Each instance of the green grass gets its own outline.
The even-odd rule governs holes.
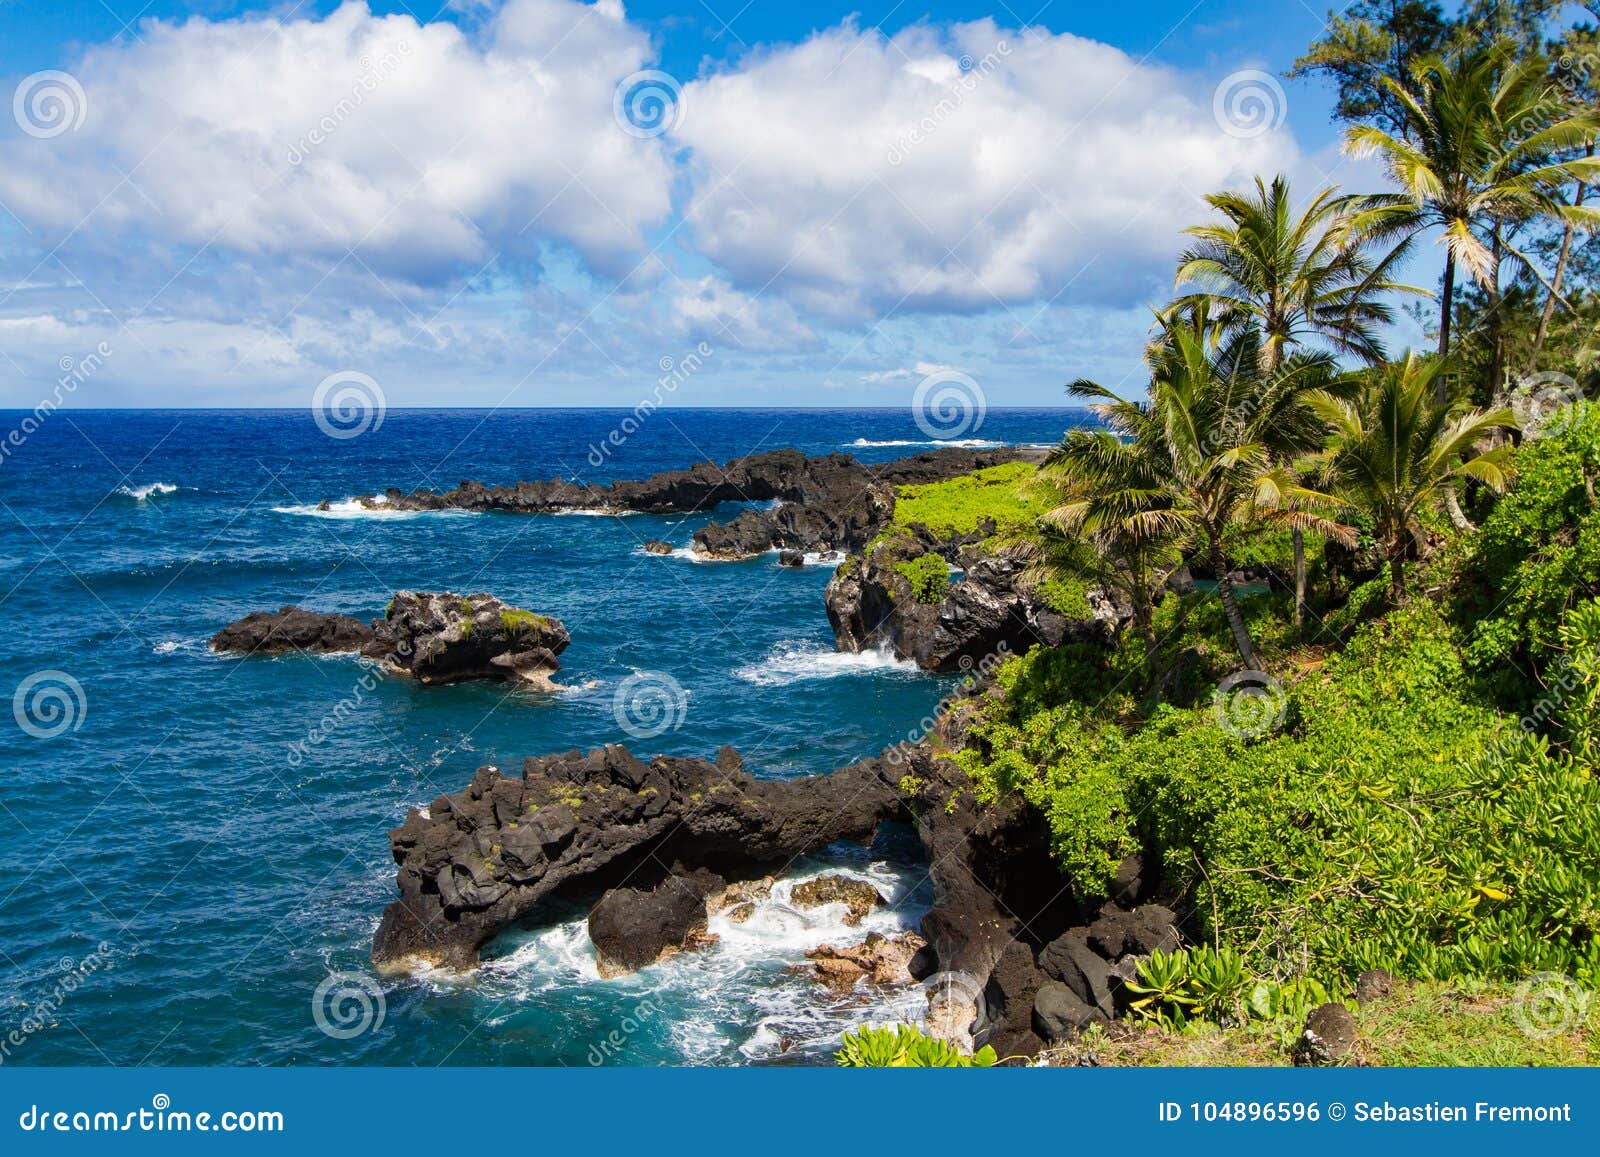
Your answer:
[[[509,635],[540,633],[548,627],[550,621],[546,616],[520,609],[512,609],[501,612],[502,626]]]
[[[1600,1033],[1596,1033],[1596,1002],[1592,999],[1585,1015],[1574,1014],[1566,1030],[1543,1035],[1530,1034],[1518,1023],[1516,986],[1467,982],[1449,983],[1433,981],[1398,985],[1393,995],[1358,1010],[1359,1037],[1349,1063],[1372,1066],[1508,1067],[1593,1065],[1600,1062]],[[1292,1063],[1290,1051],[1303,1025],[1299,1019],[1282,1018],[1229,1029],[1202,1023],[1177,1032],[1150,1025],[1119,1025],[1088,1031],[1076,1042],[1047,1052],[1044,1059],[1052,1065],[1170,1066],[1193,1067],[1285,1066]]]
[[[1037,478],[1037,466],[1017,461],[937,483],[900,487],[891,533],[899,532],[913,523],[921,523],[941,539],[971,533],[990,518],[996,525],[995,539],[1017,538],[1031,531],[1039,517],[1055,505],[1047,488]]]

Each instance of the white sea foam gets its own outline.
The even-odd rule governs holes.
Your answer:
[[[633,510],[618,508],[567,508],[550,511],[553,516],[603,517],[630,517],[641,513]]]
[[[816,643],[779,644],[761,661],[737,668],[733,673],[737,679],[760,686],[783,686],[806,680],[891,672],[911,675],[919,670],[914,662],[898,659],[887,651],[875,650],[852,653],[834,651]]]
[[[858,854],[847,867],[810,860],[792,877],[779,881],[741,925],[721,915],[711,917],[708,929],[718,940],[703,949],[682,953],[626,977],[601,981],[584,917],[505,937],[509,952],[483,964],[478,980],[484,998],[515,1007],[557,991],[563,1001],[580,1003],[603,992],[624,994],[641,1023],[670,1034],[676,1051],[689,1063],[716,1063],[736,1053],[750,1059],[772,1057],[793,1048],[819,1052],[836,1045],[840,1033],[865,1019],[914,1020],[927,1005],[918,985],[882,995],[882,1003],[864,1008],[858,997],[840,999],[803,970],[806,951],[824,944],[844,946],[860,943],[871,931],[889,935],[915,928],[926,910],[925,872]],[[844,924],[844,905],[798,910],[789,899],[798,882],[824,874],[842,874],[871,882],[886,900],[854,927]],[[450,978],[423,977],[443,990],[451,986]]]
[[[124,486],[118,487],[114,493],[138,502],[144,502],[153,496],[162,496],[175,493],[179,490],[178,486],[172,483],[164,482],[157,482],[137,487]]]
[[[387,498],[381,494],[367,499],[368,505],[358,498],[347,498],[338,502],[330,502],[325,510],[315,503],[273,507],[274,513],[342,520],[365,519],[386,519],[401,520],[425,517],[472,517],[483,512],[456,509],[434,510],[405,510],[387,509]]]

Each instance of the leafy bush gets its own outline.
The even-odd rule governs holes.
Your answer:
[[[949,580],[949,567],[942,557],[933,553],[927,553],[910,560],[895,563],[893,569],[910,583],[915,601],[926,604],[938,604],[942,599]]]
[[[1158,950],[1139,965],[1137,977],[1127,987],[1137,997],[1130,1006],[1135,1015],[1169,1028],[1183,1028],[1194,1020],[1228,1026],[1242,1024],[1251,1019],[1303,1021],[1311,1009],[1330,1000],[1330,988],[1314,978],[1301,976],[1283,982],[1250,974],[1241,955],[1233,949],[1204,946],[1169,953]]]
[[[1600,406],[1585,403],[1562,413],[1563,429],[1524,445],[1517,453],[1518,485],[1495,505],[1476,536],[1466,567],[1469,589],[1462,617],[1476,620],[1467,654],[1475,669],[1502,672],[1522,658],[1542,665],[1556,654],[1561,616],[1583,593],[1600,587],[1600,508],[1594,487],[1600,475]]]
[[[1105,714],[1029,669],[1068,663],[1037,650],[1000,672],[1001,699],[988,705],[956,760],[968,771],[980,798],[1018,790],[1049,819],[1057,858],[1082,894],[1102,894],[1121,858],[1140,847],[1159,855],[1170,883],[1185,889],[1209,936],[1238,950],[1246,968],[1261,976],[1349,976],[1375,965],[1419,977],[1516,976],[1543,970],[1566,972],[1591,985],[1600,978],[1600,795],[1591,766],[1475,698],[1456,634],[1435,605],[1424,603],[1361,629],[1347,650],[1284,691],[1281,729],[1253,738],[1229,733],[1208,702],[1191,709],[1158,706],[1141,725]],[[1600,611],[1569,621],[1566,646],[1589,648],[1588,666],[1573,664],[1572,689],[1551,712],[1565,734],[1590,733]]]
[[[997,1062],[993,1047],[986,1046],[970,1056],[963,1054],[945,1042],[928,1037],[916,1028],[903,1026],[865,1027],[843,1034],[843,1047],[835,1053],[836,1062],[843,1067],[991,1067]]]

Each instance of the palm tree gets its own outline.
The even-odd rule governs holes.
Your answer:
[[[1185,230],[1199,242],[1180,257],[1176,283],[1198,285],[1208,297],[1220,301],[1224,323],[1257,327],[1265,339],[1259,344],[1265,373],[1273,373],[1289,349],[1316,337],[1339,351],[1376,363],[1384,354],[1376,332],[1392,320],[1392,312],[1380,297],[1392,291],[1423,292],[1388,280],[1388,272],[1411,246],[1407,238],[1376,263],[1365,254],[1371,240],[1357,226],[1361,198],[1339,195],[1333,187],[1323,189],[1297,214],[1287,179],[1280,174],[1269,186],[1257,177],[1254,195],[1223,191],[1206,198],[1225,220]],[[1306,568],[1303,530],[1293,531],[1295,582],[1294,623],[1303,624],[1306,601]],[[1168,312],[1189,307],[1195,295],[1180,298]]]
[[[1047,467],[1077,482],[1077,500],[1066,520],[1136,542],[1194,544],[1212,565],[1231,633],[1240,656],[1251,669],[1260,666],[1231,581],[1226,540],[1230,527],[1260,519],[1328,534],[1352,542],[1355,532],[1315,512],[1333,506],[1334,499],[1303,487],[1293,471],[1283,466],[1277,449],[1289,435],[1308,440],[1319,427],[1303,399],[1330,383],[1334,364],[1327,354],[1301,354],[1288,359],[1271,374],[1262,372],[1258,332],[1248,329],[1219,351],[1210,310],[1197,308],[1187,320],[1163,323],[1163,335],[1148,351],[1152,370],[1148,402],[1129,402],[1093,382],[1080,380],[1068,387],[1072,395],[1090,400],[1109,430],[1071,433],[1047,459]]]
[[[1362,198],[1339,195],[1333,187],[1323,189],[1297,214],[1286,178],[1280,175],[1269,186],[1257,177],[1254,196],[1226,191],[1205,198],[1225,220],[1185,230],[1199,242],[1180,257],[1175,283],[1196,285],[1205,296],[1224,304],[1226,321],[1256,326],[1264,337],[1260,349],[1266,371],[1274,370],[1289,349],[1315,336],[1337,349],[1375,363],[1384,355],[1376,330],[1392,320],[1392,312],[1379,298],[1390,291],[1424,292],[1387,281],[1388,272],[1409,247],[1409,240],[1375,263],[1365,253],[1369,240],[1357,227]],[[1194,297],[1187,294],[1168,309],[1183,307]]]
[[[1386,76],[1379,79],[1404,109],[1405,127],[1398,137],[1370,124],[1347,129],[1346,150],[1353,156],[1377,154],[1402,192],[1373,198],[1357,219],[1358,229],[1412,235],[1431,226],[1442,229],[1445,258],[1438,347],[1441,357],[1450,351],[1452,302],[1458,266],[1491,291],[1498,286],[1498,268],[1502,249],[1523,261],[1543,281],[1534,263],[1507,243],[1502,225],[1542,217],[1590,225],[1600,220],[1593,207],[1564,203],[1559,191],[1600,171],[1600,159],[1585,156],[1551,161],[1552,154],[1585,147],[1600,133],[1600,113],[1568,107],[1538,58],[1518,59],[1515,46],[1504,41],[1422,61],[1413,71],[1409,86]]]
[[[1308,396],[1307,405],[1329,425],[1328,465],[1339,494],[1370,515],[1390,570],[1391,599],[1397,602],[1404,596],[1404,560],[1424,534],[1424,515],[1440,506],[1462,481],[1472,478],[1500,492],[1513,477],[1509,443],[1477,454],[1473,448],[1485,435],[1516,426],[1510,409],[1470,409],[1463,399],[1439,400],[1437,382],[1449,367],[1445,359],[1423,359],[1410,352],[1404,361],[1390,363],[1368,374],[1362,390],[1352,398],[1322,391]]]
[[[1160,484],[1147,442],[1121,440],[1103,431],[1074,431],[1049,455],[1043,473],[1062,487],[1062,503],[1042,517],[1035,549],[1039,571],[1088,579],[1126,596],[1132,611],[1132,625],[1144,645],[1147,666],[1153,678],[1159,676],[1159,645],[1154,626],[1154,594],[1183,563],[1183,543],[1152,524],[1140,525],[1123,517],[1153,494]]]

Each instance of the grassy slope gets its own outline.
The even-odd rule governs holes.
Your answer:
[[[1350,1064],[1384,1066],[1567,1066],[1600,1064],[1600,1036],[1593,1017],[1547,1035],[1530,1035],[1518,1022],[1514,989],[1504,986],[1463,983],[1422,982],[1399,986],[1393,995],[1359,1010],[1360,1035]],[[1174,1066],[1281,1066],[1290,1064],[1290,1048],[1301,1029],[1298,1020],[1254,1022],[1235,1029],[1202,1024],[1180,1033],[1124,1024],[1089,1032],[1071,1046],[1051,1050],[1040,1060],[1051,1065]]]

